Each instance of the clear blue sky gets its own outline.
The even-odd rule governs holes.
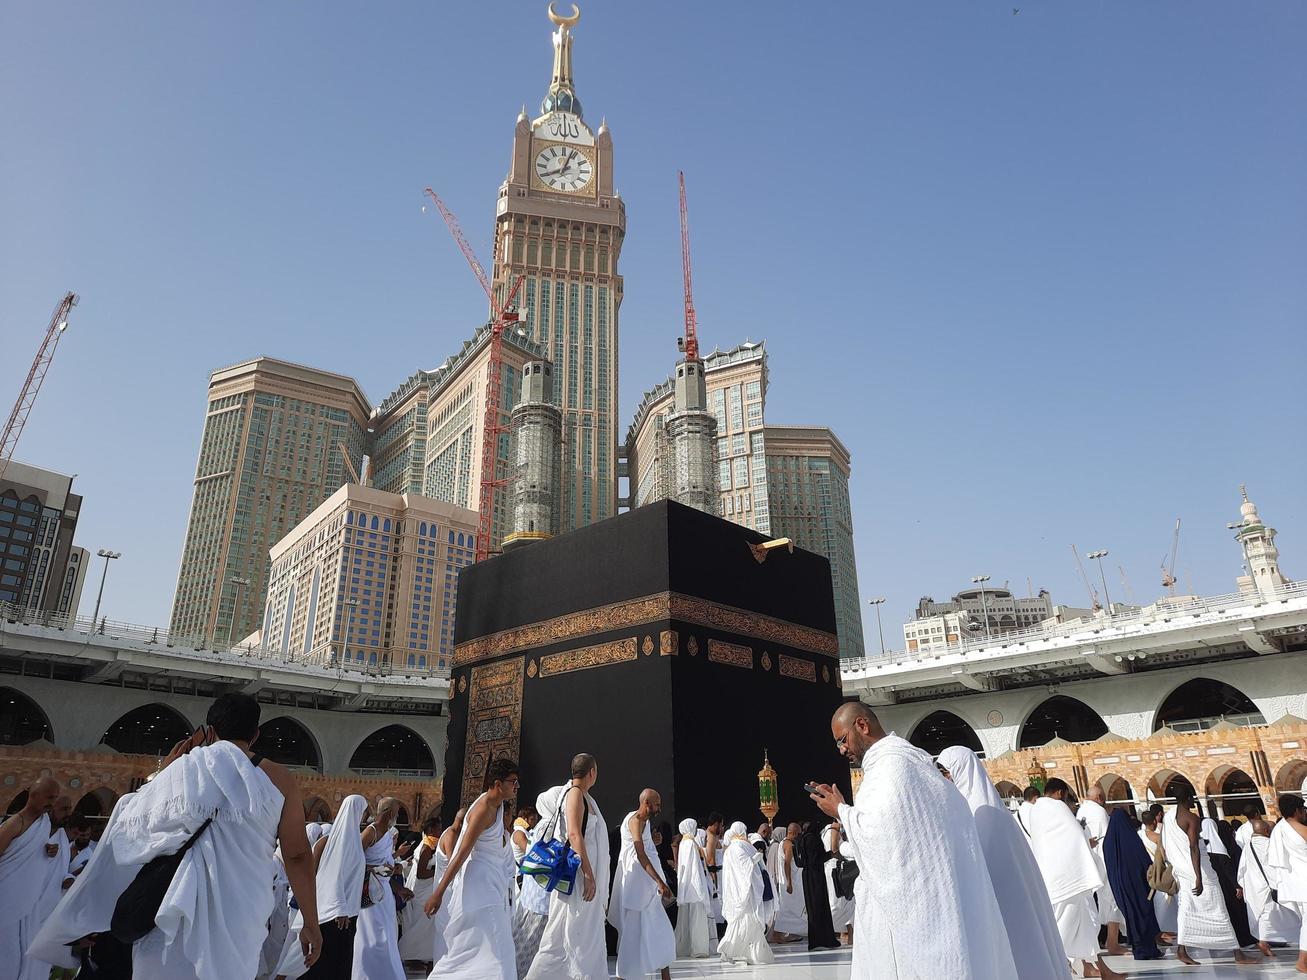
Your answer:
[[[1180,584],[1208,594],[1233,590],[1239,554],[1223,525],[1236,516],[1241,480],[1279,534],[1287,574],[1307,577],[1304,445],[1307,283],[1306,5],[1300,2],[944,0],[864,4],[587,2],[575,37],[576,84],[592,125],[606,116],[614,136],[618,187],[628,203],[620,383],[624,416],[673,363],[681,309],[675,171],[688,172],[699,318],[707,347],[766,337],[771,353],[770,422],[830,424],[851,449],[859,582],[865,596],[882,594],[890,644],[920,594],[944,598],[979,573],[1085,604],[1068,545],[1111,549],[1109,590],[1120,597],[1120,562],[1139,600],[1153,599],[1175,516],[1181,516]],[[484,316],[484,298],[437,218],[420,212],[421,188],[436,185],[485,259],[518,107],[536,109],[548,83],[551,51],[543,1],[468,3],[9,3],[0,8],[0,388],[7,411],[54,304],[67,288],[84,296],[17,455],[79,477],[82,545],[120,549],[104,603],[111,618],[166,624],[181,550],[210,370],[261,353],[355,375],[375,402],[416,368],[438,365]]]

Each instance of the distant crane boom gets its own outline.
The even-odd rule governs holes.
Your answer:
[[[356,469],[350,458],[348,450],[344,441],[339,441],[338,445],[342,458],[344,464],[348,472],[354,483],[358,484],[362,483],[359,473]]]
[[[1175,596],[1177,582],[1174,572],[1178,549],[1181,521],[1178,516],[1175,524],[1169,557],[1164,560],[1161,568],[1162,574],[1162,586],[1168,590],[1170,595]]]
[[[0,437],[0,476],[2,476],[14,454],[18,442],[53,359],[59,341],[66,327],[70,311],[78,302],[78,296],[68,291],[57,306],[30,368],[25,381]]]
[[[495,491],[507,484],[507,479],[497,477],[498,451],[498,436],[508,429],[502,422],[503,334],[506,326],[519,320],[516,298],[526,278],[520,274],[512,284],[502,305],[493,313],[482,425],[481,475],[479,488],[478,523],[475,558],[478,563],[491,555]],[[456,218],[432,188],[428,187],[425,192],[435,204],[455,240],[494,308],[494,292],[489,278],[463,233]]]
[[[451,234],[486,294],[488,298],[493,298],[493,291],[491,282],[475,253],[462,231],[457,219],[432,188],[425,188],[425,194],[431,198],[446,224]]]
[[[1091,609],[1098,612],[1102,607],[1096,592],[1093,588],[1084,569],[1077,548],[1073,543],[1071,547],[1074,555],[1081,579],[1085,586],[1091,602]]]
[[[692,275],[689,232],[688,225],[688,211],[684,177],[683,172],[678,172],[679,184],[680,221],[683,269],[684,307],[685,331],[682,341],[682,347],[687,361],[699,360],[699,348],[697,336],[697,321],[692,292]]]

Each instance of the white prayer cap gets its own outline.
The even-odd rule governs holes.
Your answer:
[[[748,833],[746,825],[740,821],[736,821],[730,825],[725,838],[728,842],[735,839],[747,839]]]
[[[764,839],[757,833],[748,834],[747,839],[749,843],[755,845],[759,843],[764,843]]]
[[[695,836],[697,829],[697,821],[692,818],[686,818],[679,823],[679,832],[685,836]]]
[[[324,835],[322,824],[318,823],[307,823],[305,829],[310,847],[316,844]]]
[[[334,824],[330,822],[326,822],[321,824],[320,824],[323,836],[327,836],[330,832]]]
[[[786,827],[776,827],[772,829],[771,841],[774,843],[778,843],[783,842],[787,835]]]
[[[695,842],[701,847],[706,846],[707,835],[705,829],[700,828],[695,833]]]

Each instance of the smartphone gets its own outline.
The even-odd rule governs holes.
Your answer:
[[[813,794],[824,796],[825,794],[821,793],[817,785],[809,783],[805,783],[803,786],[803,790],[810,795]]]

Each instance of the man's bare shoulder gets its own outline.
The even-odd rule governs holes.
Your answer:
[[[298,784],[293,773],[282,764],[271,761],[265,757],[260,763],[259,767],[276,787],[285,794],[288,789],[298,790]]]

